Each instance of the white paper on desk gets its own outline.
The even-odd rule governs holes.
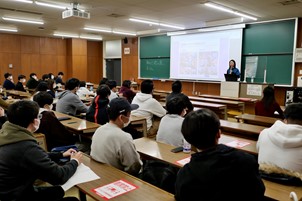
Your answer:
[[[75,185],[86,182],[94,180],[101,178],[93,172],[88,166],[85,166],[82,162],[78,167],[75,173],[66,183],[61,186],[64,190],[65,191],[66,191]]]

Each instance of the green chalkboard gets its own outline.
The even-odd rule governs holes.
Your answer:
[[[170,57],[170,37],[165,35],[160,35],[156,36],[140,37],[140,58],[155,58]]]
[[[140,62],[140,67],[141,65],[140,72],[140,77],[143,78],[162,79],[168,79],[170,74],[170,58],[159,58],[161,59],[153,58],[155,59],[150,58],[152,59],[141,59]]]
[[[292,85],[293,53],[295,33],[295,29],[296,19],[290,19],[288,20],[284,20],[272,22],[252,24],[248,24],[243,31],[243,40],[241,73],[242,79],[244,75],[245,65],[245,61],[247,57],[252,56],[258,56],[258,63],[257,67],[256,76],[254,80],[256,82],[264,82],[264,71],[266,68],[266,82],[269,83],[285,85]],[[250,79],[246,79],[248,83]]]

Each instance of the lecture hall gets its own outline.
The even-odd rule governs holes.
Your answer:
[[[43,200],[89,201],[96,200],[196,200],[196,195],[202,200],[274,200],[295,201],[302,200],[302,145],[299,135],[302,131],[302,0],[292,0],[247,1],[241,0],[216,1],[176,0],[163,1],[128,0],[0,0],[0,201]],[[199,166],[194,174],[187,169]]]

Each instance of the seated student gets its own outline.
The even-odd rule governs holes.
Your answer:
[[[108,164],[114,167],[133,175],[137,175],[141,169],[142,165],[139,154],[136,150],[134,145],[133,140],[130,134],[123,131],[122,128],[126,126],[130,121],[130,115],[131,111],[137,109],[138,105],[131,104],[126,100],[122,98],[117,98],[112,100],[109,104],[109,116],[110,122],[98,128],[95,132],[92,138],[91,151],[90,155],[94,159],[99,162]]]
[[[171,99],[175,97],[180,97],[181,99],[184,103],[188,111],[188,114],[191,110],[192,112],[194,108],[191,102],[188,97],[189,96],[187,96],[181,92],[182,90],[182,84],[181,82],[177,80],[172,83],[172,93],[169,94],[166,98],[166,103]]]
[[[104,77],[100,80],[99,85],[106,84],[108,82],[108,78]]]
[[[47,82],[47,81],[49,78],[49,74],[43,74],[42,77],[43,78],[39,81],[42,81]]]
[[[48,89],[48,84],[46,82],[42,81],[38,83],[38,85],[34,91],[33,96],[32,94],[31,100],[33,100],[33,97],[37,94],[41,92],[46,92],[49,88]]]
[[[3,124],[7,121],[7,119],[4,108],[3,109],[0,105],[0,129],[1,129]]]
[[[88,106],[85,105],[76,94],[77,89],[78,90],[80,83],[80,81],[76,78],[72,78],[68,80],[67,80],[65,88],[67,89],[61,93],[58,97],[58,101],[56,105],[56,111],[66,114],[74,116],[77,114],[82,113],[86,113],[88,109]]]
[[[154,115],[158,117],[163,117],[166,113],[166,111],[158,101],[152,97],[153,87],[154,89],[152,80],[144,80],[141,84],[141,92],[137,93],[132,102],[134,104],[140,105],[138,109],[132,112],[132,115],[145,117],[147,121],[147,126],[148,136],[152,137],[157,134],[158,126],[159,122],[156,122],[152,120],[153,116]]]
[[[95,95],[93,91],[89,91],[86,86],[86,82],[84,81],[80,81],[80,83],[79,87],[81,87],[77,90],[76,94],[77,92],[77,94],[80,98],[84,98],[89,95],[95,96],[93,95]]]
[[[71,145],[75,144],[76,140],[75,136],[67,130],[63,124],[59,121],[52,110],[53,98],[49,93],[45,92],[41,92],[36,95],[33,98],[34,101],[37,102],[40,107],[39,112],[42,116],[39,129],[35,132],[39,133],[43,133],[45,135],[46,139],[47,147],[49,151],[53,148],[55,147]]]
[[[26,92],[25,87],[24,89],[24,84],[26,81],[26,76],[24,75],[19,75],[18,77],[18,81],[15,87],[15,90]]]
[[[259,138],[257,142],[258,156],[258,160],[261,170],[267,173],[274,173],[286,175],[296,177],[302,180],[302,131],[302,103],[290,103],[286,108],[284,112],[285,119],[284,122],[278,120],[269,128],[265,129],[260,133]]]
[[[54,88],[56,87],[55,81],[52,79],[48,79],[47,82],[48,89],[47,92],[48,93],[54,98],[55,98],[55,92]]]
[[[63,79],[64,73],[63,72],[59,72],[57,77],[55,81],[57,85],[60,84],[61,85],[65,85],[65,84],[62,79]]]
[[[12,74],[8,73],[6,73],[4,74],[5,80],[3,84],[3,88],[5,88],[7,90],[11,90],[15,89],[15,85],[13,81],[13,77]]]
[[[129,80],[124,80],[122,84],[122,86],[119,91],[119,94],[123,95],[121,96],[127,99],[129,103],[131,103],[136,94],[131,88],[131,81]]]
[[[184,118],[183,117],[186,113],[186,107],[180,97],[176,97],[169,100],[166,105],[167,113],[161,120],[159,126],[158,133],[157,131],[156,140],[160,142],[161,142],[175,146],[182,146],[183,144],[183,136],[181,132],[181,126]]]
[[[110,80],[106,83],[110,89],[110,93],[109,100],[110,101],[113,99],[118,97],[117,93],[117,89],[116,88],[117,84],[115,80]]]
[[[221,132],[219,119],[215,113],[208,109],[201,109],[187,114],[183,122],[181,130],[186,141],[197,148],[197,153],[192,154],[189,163],[179,170],[176,181],[176,190],[175,197],[177,201],[196,200],[216,201],[220,200],[245,201],[259,201],[264,199],[265,187],[261,179],[258,168],[258,164],[255,158],[249,154],[239,150],[222,144],[218,144]]]
[[[93,100],[93,101],[86,114],[86,120],[97,123],[103,125],[110,121],[109,120],[107,109],[108,108],[109,100],[108,98],[110,94],[110,90],[108,86],[104,84],[102,85],[100,85],[97,90],[97,95]]]
[[[63,153],[46,153],[38,144],[33,134],[39,127],[40,121],[39,108],[38,104],[32,101],[27,101],[21,100],[10,105],[7,112],[8,121],[3,126],[0,132],[0,201],[6,201],[10,200],[21,201],[27,200],[34,201],[38,201],[45,200],[49,201],[70,200],[78,200],[75,198],[63,198],[65,193],[61,186],[63,184],[76,172],[77,168],[81,161],[82,153],[71,149]],[[34,182],[38,179],[49,183],[55,186],[40,187],[34,186]],[[70,157],[71,160],[63,165],[59,165],[56,163],[61,157]]]
[[[262,116],[275,117],[275,111],[277,111],[279,115],[279,117],[283,119],[284,117],[283,111],[282,110],[279,104],[276,102],[273,88],[269,86],[268,86],[264,88],[263,93],[263,97],[260,101],[256,102],[255,109],[255,114],[258,115]]]
[[[30,77],[26,85],[27,88],[30,89],[35,89],[38,85],[39,83],[36,73],[32,73],[31,72]]]
[[[49,79],[50,79],[54,80],[55,78],[55,77],[53,73],[49,73],[48,76],[49,74]]]

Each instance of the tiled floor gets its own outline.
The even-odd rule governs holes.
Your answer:
[[[79,198],[78,191],[79,190],[75,187],[72,187],[72,188],[65,192],[65,196],[71,196]],[[86,195],[87,201],[93,201],[95,200],[90,197]]]

